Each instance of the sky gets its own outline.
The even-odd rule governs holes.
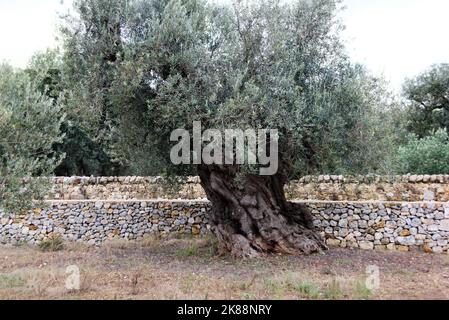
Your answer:
[[[399,91],[405,78],[413,77],[424,71],[431,65],[437,63],[449,62],[449,21],[448,17],[449,9],[449,0],[344,0],[347,9],[342,12],[343,23],[347,26],[343,36],[347,42],[347,48],[353,60],[365,64],[374,74],[383,74],[395,90]]]
[[[47,48],[56,46],[56,28],[58,17],[58,11],[64,10],[65,11],[71,0],[64,0],[63,4],[60,0],[0,0],[0,61],[6,61],[17,67],[24,67],[27,63],[34,52],[44,50]]]
[[[449,9],[449,0],[344,0],[345,9],[341,14],[342,21],[346,26],[343,36],[349,53],[354,62],[364,63],[375,75],[383,75],[391,84],[393,90],[399,92],[405,78],[416,76],[432,64],[444,62],[449,62],[449,38],[447,34],[449,27],[449,20],[447,16]],[[57,46],[55,31],[59,13],[67,11],[72,0],[0,0],[0,61],[4,60],[18,67],[24,67],[34,52]]]

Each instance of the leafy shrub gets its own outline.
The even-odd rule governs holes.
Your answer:
[[[364,299],[369,299],[372,295],[373,293],[371,289],[367,288],[366,284],[362,281],[356,281],[354,284],[354,297],[357,299],[363,300]]]
[[[8,65],[0,63],[0,207],[6,212],[21,212],[31,209],[33,200],[42,200],[50,187],[48,179],[42,178],[50,175],[62,159],[63,154],[55,153],[52,149],[53,144],[61,141],[62,137],[60,126],[65,116],[62,111],[62,106],[40,92],[38,83],[32,79],[23,71],[15,69]],[[30,179],[41,175],[40,179]]]
[[[21,276],[17,275],[0,274],[0,289],[5,289],[16,288],[21,287],[25,285],[25,281]]]
[[[59,251],[64,249],[64,245],[62,237],[60,235],[56,235],[40,242],[38,246],[41,251],[48,252],[54,252]]]
[[[193,244],[191,244],[191,245],[185,248],[179,249],[176,253],[177,256],[180,257],[189,257],[196,256],[198,253],[199,249],[197,245]]]
[[[405,174],[449,174],[449,136],[446,129],[441,129],[428,136],[420,139],[415,135],[410,135],[406,144],[399,148],[398,154],[399,162],[399,172]]]
[[[319,290],[315,284],[307,282],[301,282],[303,283],[296,284],[294,285],[294,289],[300,293],[301,295],[311,299],[318,299],[320,295],[320,294]]]

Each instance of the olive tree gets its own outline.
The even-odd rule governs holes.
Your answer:
[[[122,154],[140,172],[149,172],[148,168],[160,172],[182,175],[197,173],[212,205],[210,221],[224,251],[230,252],[237,257],[252,257],[267,253],[307,254],[323,250],[327,247],[314,229],[310,213],[304,206],[286,201],[283,187],[292,177],[325,169],[338,170],[343,167],[366,168],[366,161],[381,162],[370,153],[370,143],[377,143],[379,133],[367,130],[373,126],[368,118],[383,100],[375,80],[367,76],[363,68],[350,64],[339,37],[341,27],[336,17],[339,4],[332,0],[296,1],[286,4],[279,1],[237,1],[230,5],[210,4],[201,0],[78,0],[75,4],[79,15],[69,17],[63,30],[66,63],[72,67],[67,71],[75,84],[72,95],[78,105],[85,105],[89,114],[100,115],[101,123],[107,123]],[[187,165],[175,165],[170,157],[174,143],[169,140],[177,129],[191,130],[199,122],[204,129],[215,129],[222,133],[227,129],[277,130],[277,170],[269,175],[260,175],[261,164],[239,163],[236,159],[237,148],[231,150],[231,163],[195,161],[193,155]],[[274,146],[275,134],[269,134],[268,143],[258,143],[257,148]],[[201,146],[206,147],[216,139],[201,139]]]
[[[420,137],[424,137],[440,129],[449,129],[449,63],[445,63],[432,66],[426,71],[414,78],[406,81],[404,87],[404,96],[407,100],[408,118],[408,130]]]
[[[47,191],[48,181],[44,179],[31,179],[40,176],[49,176],[61,159],[62,155],[53,152],[52,147],[54,143],[60,142],[61,138],[60,126],[63,116],[60,106],[53,103],[53,100],[41,92],[39,87],[40,83],[32,80],[28,74],[23,71],[17,70],[3,63],[0,67],[0,208],[6,211],[20,211],[30,208],[33,200],[42,199]]]

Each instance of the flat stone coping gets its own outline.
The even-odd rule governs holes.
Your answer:
[[[137,203],[141,202],[152,203],[166,202],[171,203],[210,203],[210,201],[206,199],[88,199],[84,200],[44,200],[43,203],[50,204],[67,204],[90,203],[102,202],[103,203]],[[390,201],[376,200],[354,201],[346,200],[342,201],[320,200],[289,200],[289,202],[297,203],[310,204],[403,204],[424,204],[445,205],[449,205],[449,201],[447,202],[433,201]]]

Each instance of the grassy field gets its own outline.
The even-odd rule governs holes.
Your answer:
[[[111,242],[99,247],[89,247],[81,245],[67,244],[39,248],[26,246],[0,246],[0,299],[449,299],[449,255],[433,255],[416,252],[401,253],[397,252],[380,252],[343,249],[333,249],[325,253],[304,257],[275,256],[253,260],[239,261],[215,255],[216,243],[212,238],[201,239],[185,238],[159,239],[151,237],[139,242]],[[81,278],[80,290],[66,290],[66,268],[70,265],[79,266]],[[374,291],[366,288],[366,268],[371,265],[378,266],[380,271],[380,287]]]

